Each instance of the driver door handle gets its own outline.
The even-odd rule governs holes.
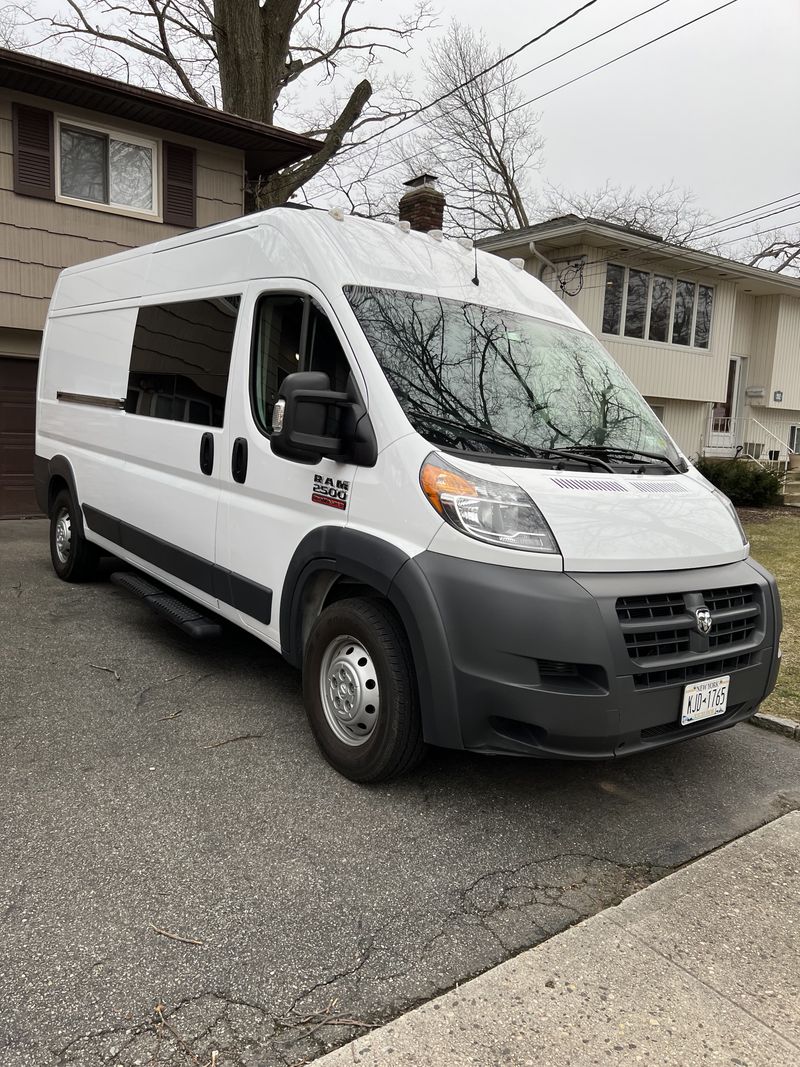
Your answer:
[[[202,473],[208,476],[212,475],[214,460],[214,438],[211,432],[206,432],[202,435],[200,447],[200,458],[199,462]]]
[[[233,446],[231,464],[231,470],[233,479],[238,483],[244,483],[246,479],[248,456],[248,449],[247,440],[240,437],[235,440]]]

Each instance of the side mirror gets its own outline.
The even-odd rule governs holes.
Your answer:
[[[346,392],[332,391],[328,374],[320,372],[297,372],[287,376],[281,385],[278,399],[273,410],[271,444],[274,453],[286,458],[315,463],[324,457],[344,462],[353,462],[373,466],[377,458],[375,438],[365,409],[353,386]]]

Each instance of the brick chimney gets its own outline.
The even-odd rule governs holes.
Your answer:
[[[422,174],[404,183],[408,191],[402,197],[399,203],[399,219],[410,223],[411,229],[423,232],[442,229],[444,208],[446,203],[444,195],[436,186],[437,177],[427,174]]]

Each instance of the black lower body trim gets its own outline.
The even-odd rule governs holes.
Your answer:
[[[83,510],[86,526],[95,533],[176,578],[214,597],[262,623],[269,624],[271,617],[272,591],[228,570],[84,503]]]

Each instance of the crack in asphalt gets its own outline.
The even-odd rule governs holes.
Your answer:
[[[74,1038],[54,1053],[56,1067],[207,1067],[215,1050],[217,1067],[298,1067],[422,1001],[446,991],[454,982],[429,980],[426,988],[385,997],[379,991],[407,978],[419,987],[419,978],[441,954],[447,944],[468,938],[473,960],[458,984],[603,908],[613,906],[630,894],[671,872],[671,868],[640,864],[628,865],[605,857],[579,852],[570,852],[483,873],[455,891],[453,906],[401,967],[380,966],[383,957],[394,951],[391,920],[356,938],[354,962],[324,975],[287,998],[286,1006],[262,1004],[220,989],[202,990],[168,1006],[156,1006],[149,1018],[92,1031]],[[486,940],[482,949],[475,936],[478,931]]]

